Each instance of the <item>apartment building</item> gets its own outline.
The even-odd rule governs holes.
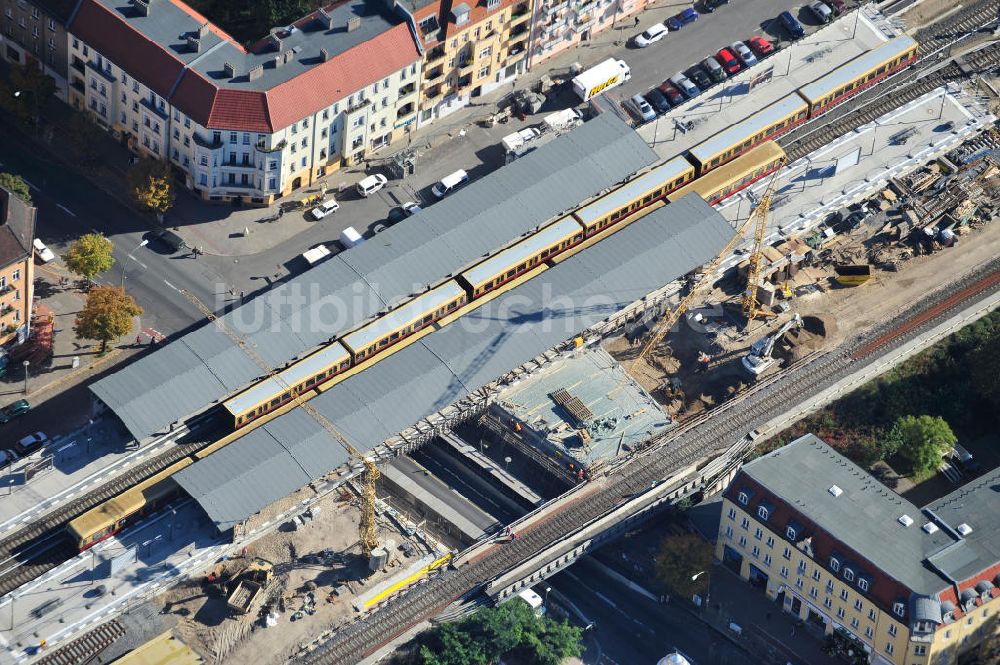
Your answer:
[[[19,331],[26,331],[32,312],[34,255],[33,250],[34,230],[36,209],[5,189],[0,188],[0,345],[6,344],[17,337]]]
[[[91,114],[94,119],[138,153],[168,161],[180,180],[205,200],[267,204],[344,165],[350,165],[393,143],[409,131],[417,115],[421,60],[408,23],[381,2],[342,3],[325,7],[271,33],[248,49],[179,0],[83,0],[69,27],[69,98],[72,105]]]
[[[527,70],[528,39],[532,0],[474,0],[458,2],[443,0],[428,2],[412,0],[402,5],[411,18],[423,56],[423,78],[421,83],[419,128],[468,105],[473,97],[485,94],[513,81]]]
[[[534,66],[570,47],[589,40],[594,36],[613,26],[614,22],[630,16],[646,8],[648,0],[535,0],[533,11],[530,59],[527,66]],[[632,23],[619,26],[631,29]]]
[[[797,617],[829,634],[837,631],[855,640],[877,665],[942,665],[956,662],[959,655],[998,630],[1000,601],[1000,470],[992,471],[921,509],[893,492],[817,438],[811,434],[743,466],[725,491],[716,557]]]
[[[80,0],[0,0],[3,24],[0,33],[0,48],[3,58],[9,63],[22,65],[32,61],[39,63],[45,73],[56,82],[56,96],[63,101],[67,101],[67,37],[66,26]]]

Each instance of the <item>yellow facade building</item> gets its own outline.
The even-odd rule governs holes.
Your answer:
[[[5,189],[0,188],[0,345],[9,343],[17,336],[18,330],[26,327],[30,320],[32,310],[34,254],[33,245],[36,209]]]
[[[829,634],[837,632],[861,645],[875,665],[943,665],[957,662],[957,657],[997,631],[1000,603],[1000,469],[988,473],[921,509],[895,493],[814,436],[808,435],[743,466],[725,492],[716,552],[717,558],[789,612]]]

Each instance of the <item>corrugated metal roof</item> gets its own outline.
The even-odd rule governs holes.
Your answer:
[[[599,221],[643,193],[656,188],[666,182],[670,182],[687,173],[693,174],[695,168],[684,157],[678,156],[651,170],[647,173],[634,179],[624,186],[608,194],[580,209],[577,216],[583,223],[589,225]]]
[[[793,114],[807,109],[807,105],[801,97],[793,93],[750,116],[746,119],[729,127],[691,149],[690,154],[702,164],[706,164],[719,153],[734,145],[740,144],[786,117]]]
[[[494,277],[511,266],[516,266],[525,259],[535,255],[545,248],[559,243],[563,240],[574,235],[583,233],[583,229],[577,221],[571,216],[567,216],[549,225],[539,232],[498,253],[464,273],[465,278],[473,287],[478,288],[483,282]]]
[[[690,196],[650,214],[581,253],[563,261],[536,278],[513,289],[449,325],[396,352],[313,399],[310,404],[332,422],[358,449],[366,452],[431,413],[438,410],[667,283],[714,258],[735,233],[725,219],[696,196]],[[257,430],[178,474],[178,483],[201,504],[220,529],[226,529],[309,482],[290,470],[289,454],[281,444],[261,449]],[[296,418],[304,429],[293,433],[294,438],[321,441],[320,450],[343,450],[336,440],[298,409],[267,424],[265,428],[276,436],[287,418]],[[259,459],[262,452],[274,455],[275,474],[266,472],[267,463]],[[315,478],[338,467],[343,461],[325,468],[317,460]],[[248,439],[255,452],[244,460],[241,450]],[[245,482],[249,477],[260,481],[253,484]]]
[[[257,353],[277,368],[365,320],[460,269],[622,180],[627,175],[653,164],[658,158],[642,139],[614,114],[603,114],[511,164],[484,177],[416,215],[413,219],[385,230],[378,238],[341,253],[221,318],[227,327],[246,337]],[[209,324],[89,386],[93,393],[118,416],[136,439],[142,440],[232,394],[264,374],[229,338]]]
[[[800,89],[801,95],[811,102],[815,102],[866,72],[897,57],[917,44],[910,36],[902,35],[871,50],[857,57],[816,81],[805,86]]]

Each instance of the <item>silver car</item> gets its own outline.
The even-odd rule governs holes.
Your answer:
[[[640,120],[645,123],[656,119],[657,115],[655,111],[646,99],[642,95],[636,94],[630,98],[626,104],[629,110]]]
[[[735,42],[730,45],[730,49],[739,60],[747,67],[757,64],[757,58],[746,44],[742,42]]]

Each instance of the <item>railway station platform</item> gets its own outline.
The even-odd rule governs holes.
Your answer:
[[[996,117],[985,110],[980,102],[958,85],[937,89],[863,126],[783,168],[777,174],[768,225],[767,243],[808,234],[821,225],[829,216],[853,203],[869,198],[884,189],[890,179],[906,175],[950,151],[983,131],[996,121]],[[715,209],[734,224],[740,224],[750,213],[753,203],[767,187],[769,179],[764,180],[732,197]],[[742,259],[743,255],[736,255],[722,265],[722,269]]]
[[[495,462],[451,430],[446,430],[439,436],[446,447],[452,452],[454,457],[461,459],[465,464],[476,471],[479,475],[492,481],[496,486],[504,488],[506,494],[514,498],[527,506],[534,508],[544,503],[544,499],[528,486],[503,469],[498,467]]]
[[[793,43],[763,59],[753,66],[637,129],[638,133],[662,159],[672,158],[695,146],[730,126],[740,122],[760,110],[784,98],[858,56],[902,34],[902,30],[870,3],[847,13],[837,20],[803,39]]]

